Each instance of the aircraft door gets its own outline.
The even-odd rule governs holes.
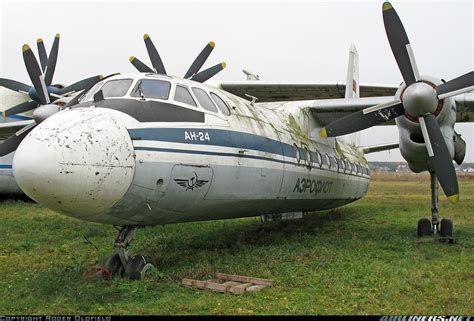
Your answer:
[[[211,167],[207,166],[201,166],[180,164],[173,166],[171,178],[162,198],[159,203],[160,208],[167,209],[171,209],[175,211],[184,212],[191,210],[196,203],[204,198],[208,191],[211,185],[213,176],[213,171]]]

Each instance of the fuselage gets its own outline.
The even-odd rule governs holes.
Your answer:
[[[52,116],[40,124],[26,137],[17,150],[13,164],[14,173],[20,187],[32,198],[55,211],[85,220],[114,225],[151,225],[253,216],[275,213],[316,211],[338,207],[363,197],[368,190],[369,176],[366,159],[358,148],[345,140],[320,138],[318,132],[321,127],[309,111],[296,102],[266,103],[252,103],[224,91],[192,81],[166,76],[143,73],[113,77],[96,85],[76,106]],[[92,98],[101,89],[104,99]]]

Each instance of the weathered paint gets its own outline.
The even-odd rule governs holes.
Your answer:
[[[345,170],[326,162],[326,156],[336,157],[366,167],[366,162],[360,150],[342,140],[321,138],[316,134],[321,128],[306,106],[297,102],[254,104],[226,92],[187,80],[165,77],[172,82],[172,98],[175,83],[198,87],[217,94],[231,107],[232,113],[228,116],[198,108],[205,116],[205,122],[140,122],[129,114],[115,110],[113,104],[102,107],[75,108],[58,113],[36,127],[22,143],[15,157],[15,172],[21,172],[20,184],[27,194],[41,203],[57,211],[86,220],[117,225],[149,225],[250,216],[274,213],[322,210],[337,207],[361,198],[366,194],[369,181],[368,172]],[[34,159],[42,165],[36,167],[25,159],[27,149],[45,157]],[[168,103],[195,110],[197,109],[171,100]],[[325,159],[323,164],[315,157],[317,151]],[[105,176],[94,175],[101,165]],[[123,100],[136,99],[139,107],[139,99],[130,97],[129,92]],[[33,168],[37,171],[35,180],[30,178]],[[134,82],[146,75],[134,75]],[[111,160],[119,154],[118,161]]]

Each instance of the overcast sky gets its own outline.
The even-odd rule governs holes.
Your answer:
[[[61,34],[60,50],[54,82],[69,83],[96,74],[124,73],[136,71],[127,59],[133,54],[149,65],[142,34],[148,33],[160,52],[168,73],[182,77],[193,60],[208,41],[212,40],[217,44],[206,66],[225,61],[228,67],[213,79],[230,80],[244,80],[243,68],[259,74],[262,80],[289,82],[345,82],[349,43],[356,43],[360,58],[360,83],[398,85],[402,80],[386,38],[382,17],[382,1],[330,1],[229,2],[178,1],[168,2],[65,1],[57,2],[31,1],[26,2],[0,0],[0,76],[30,83],[21,54],[21,46],[26,42],[36,51],[36,38],[43,37],[48,52],[57,31]],[[474,65],[473,24],[473,1],[392,1],[393,5],[402,19],[414,51],[420,72],[448,80],[472,70]],[[362,144],[367,145],[399,141],[396,126],[380,126],[362,132]],[[457,124],[456,129],[468,141],[468,153],[466,161],[474,162],[474,124]],[[370,160],[402,160],[398,150],[368,155]]]

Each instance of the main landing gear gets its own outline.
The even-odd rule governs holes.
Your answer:
[[[418,221],[418,228],[417,232],[419,237],[423,237],[432,236],[438,238],[440,242],[454,243],[453,230],[453,224],[452,220],[448,218],[444,218],[440,221],[439,215],[438,196],[438,181],[435,173],[430,171],[431,181],[431,200],[432,206],[431,210],[432,214],[431,222],[428,218],[423,218]]]
[[[157,267],[155,259],[150,256],[140,255],[130,256],[129,252],[129,248],[134,235],[135,227],[131,226],[125,226],[120,229],[117,237],[114,242],[114,246],[117,252],[117,253],[107,258],[103,267],[114,277],[121,277],[133,280],[139,280],[143,279],[149,270]]]

